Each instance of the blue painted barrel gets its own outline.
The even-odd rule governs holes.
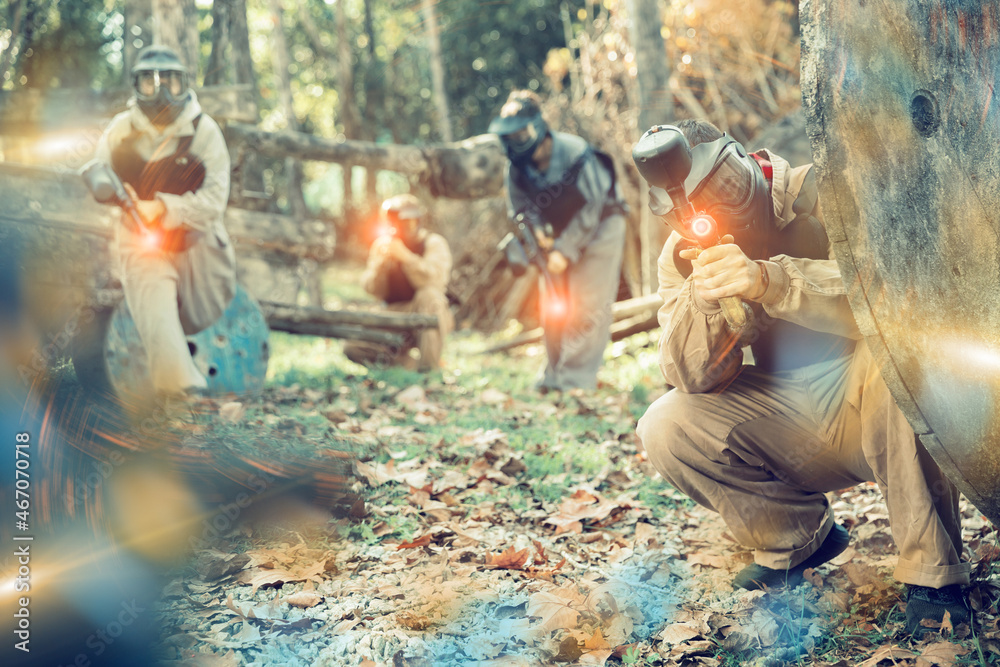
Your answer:
[[[203,331],[187,337],[188,345],[195,365],[208,381],[208,395],[214,396],[258,394],[263,388],[269,355],[268,337],[269,328],[258,304],[242,287],[238,287],[233,300],[218,321]],[[146,397],[151,395],[152,387],[146,354],[126,302],[122,300],[112,312],[103,347],[104,364],[111,389],[119,398]]]

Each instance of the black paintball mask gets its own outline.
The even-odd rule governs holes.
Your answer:
[[[498,135],[512,164],[520,167],[529,161],[537,148],[549,134],[549,129],[541,114],[537,113],[530,115],[499,116],[491,122],[487,131]]]
[[[165,127],[177,119],[190,98],[190,87],[186,69],[175,52],[165,46],[150,46],[140,52],[131,71],[133,88],[138,107],[153,124],[159,127]]]
[[[425,216],[425,211],[419,200],[414,195],[404,194],[389,198],[383,204],[381,210],[381,218],[387,230],[391,230],[390,235],[400,239],[408,249],[419,254],[423,253],[423,242],[419,240],[419,225]],[[416,225],[411,224],[411,221],[417,221]]]
[[[691,148],[681,131],[672,126],[657,126],[646,132],[632,153],[642,176],[650,183],[650,210],[665,221],[688,242],[702,244],[705,240],[699,233],[700,229],[691,224],[698,221],[694,213],[712,216],[718,227],[718,236],[732,234],[735,242],[750,259],[765,259],[769,238],[774,228],[774,216],[769,189],[761,168],[738,141],[727,135],[708,143],[703,143]]]

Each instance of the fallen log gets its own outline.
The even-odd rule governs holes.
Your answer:
[[[288,322],[291,326],[300,325],[315,324],[337,326],[354,325],[382,329],[408,331],[416,329],[433,328],[438,326],[437,318],[432,315],[386,312],[375,312],[348,310],[331,311],[319,308],[303,307],[261,300],[260,305],[269,323]]]
[[[266,301],[259,304],[271,329],[295,334],[368,341],[382,344],[398,346],[404,342],[404,338],[400,333],[438,326],[437,317],[430,315],[339,310],[332,311],[319,308],[303,307]]]
[[[432,195],[461,199],[472,199],[499,195],[503,185],[503,170],[506,158],[498,140],[492,135],[481,135],[457,142],[422,146],[387,144],[350,140],[341,141],[293,131],[266,132],[245,124],[231,123],[224,129],[236,169],[247,150],[272,157],[293,157],[299,160],[313,160],[362,167],[372,170],[386,170],[416,177],[429,188]]]
[[[618,341],[640,332],[652,330],[658,326],[657,313],[662,301],[658,294],[651,294],[619,302],[612,305],[613,322],[610,328],[612,341]],[[544,330],[541,326],[521,333],[509,340],[498,343],[479,351],[479,355],[500,352],[531,344],[541,342],[544,335]]]

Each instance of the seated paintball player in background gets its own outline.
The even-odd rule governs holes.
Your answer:
[[[656,183],[671,167],[638,166],[651,185],[651,209],[674,228],[659,258],[660,365],[671,390],[652,404],[639,422],[637,432],[653,466],[667,481],[705,507],[720,513],[736,540],[754,550],[755,562],[738,573],[733,584],[748,589],[798,585],[805,570],[828,562],[848,547],[849,533],[836,523],[825,493],[868,481],[877,482],[886,500],[893,538],[900,552],[894,576],[907,587],[907,632],[922,634],[921,619],[941,620],[948,611],[954,625],[971,621],[962,586],[969,583],[970,564],[963,562],[958,492],[920,443],[889,392],[854,320],[824,226],[812,164],[794,169],[782,158],[765,150],[748,156],[742,146],[705,121],[691,120],[644,135],[634,156],[657,140],[664,149],[684,136],[690,145],[690,176],[681,175],[683,189],[696,211],[713,215],[723,235],[718,244],[701,250],[672,198]],[[751,306],[755,323],[741,332],[727,325],[719,300],[736,296]],[[743,365],[743,345],[750,345],[756,364]]]
[[[538,244],[547,254],[547,272],[561,283],[564,295],[543,294],[543,321],[547,363],[535,386],[541,391],[595,388],[604,352],[610,339],[611,307],[617,295],[625,240],[625,207],[611,159],[578,136],[551,131],[542,116],[539,96],[528,90],[512,90],[498,117],[492,121],[488,131],[498,135],[510,161],[505,176],[509,217],[513,220],[521,216],[538,237]],[[562,308],[550,308],[552,303],[560,303]]]
[[[133,197],[148,232],[136,234],[124,225],[119,225],[118,244],[125,298],[146,351],[154,389],[158,397],[180,397],[201,394],[208,383],[193,362],[185,337],[209,327],[221,316],[236,291],[235,255],[223,222],[230,186],[230,158],[222,132],[214,120],[204,114],[191,87],[187,71],[174,51],[162,46],[149,46],[139,53],[132,71],[133,95],[128,109],[113,118],[98,143],[96,158],[111,165]]]
[[[363,288],[386,303],[387,309],[395,312],[432,315],[438,317],[438,327],[421,329],[407,339],[401,348],[361,341],[347,341],[344,345],[345,355],[354,362],[366,365],[399,365],[424,371],[439,369],[445,339],[455,326],[446,293],[451,270],[452,260],[449,244],[443,236],[429,231],[423,225],[426,215],[425,209],[416,197],[408,193],[388,198],[381,207],[381,230],[370,250],[367,266],[362,278]],[[413,350],[419,353],[419,360],[410,355]]]

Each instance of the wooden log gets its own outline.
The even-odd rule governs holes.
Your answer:
[[[44,167],[5,162],[0,162],[0,189],[4,202],[0,217],[10,223],[99,236],[110,239],[119,216],[117,209],[95,203],[75,171],[69,170],[60,171]],[[335,236],[326,222],[318,220],[297,221],[288,216],[250,211],[228,207],[225,216],[225,224],[236,247],[275,251],[320,262],[331,261],[334,252]]]
[[[405,341],[404,336],[385,331],[358,326],[336,325],[319,322],[293,322],[285,320],[268,321],[269,326],[272,330],[301,335],[305,335],[352,340],[360,340],[400,348]]]
[[[276,157],[293,157],[303,160],[312,160],[364,167],[371,170],[388,170],[416,177],[429,188],[432,195],[461,199],[482,198],[499,194],[503,185],[503,169],[506,158],[498,141],[491,135],[480,135],[463,141],[418,147],[409,145],[387,144],[349,140],[339,141],[299,132],[266,132],[245,124],[231,123],[225,130],[231,152],[237,162],[246,152],[245,147],[261,154]]]
[[[645,315],[651,311],[654,315],[663,303],[662,298],[657,294],[650,294],[614,303],[612,306],[612,315],[615,322],[641,314]]]
[[[616,342],[624,339],[636,334],[653,330],[659,326],[656,310],[651,312],[638,314],[632,317],[620,320],[612,324],[611,328],[611,341]]]
[[[0,91],[0,126],[4,135],[19,136],[96,124],[125,109],[132,92],[128,87],[104,91],[63,88],[59,89],[25,89],[14,91]],[[247,84],[240,85],[212,86],[195,90],[204,112],[217,121],[229,120],[250,123],[256,122],[258,113],[251,86]]]
[[[663,300],[655,294],[638,297],[613,304],[612,306],[613,322],[610,328],[612,341],[620,340],[640,332],[652,330],[658,326],[657,312]],[[508,350],[542,341],[544,334],[544,329],[539,327],[521,333],[509,340],[501,342],[481,350],[479,354],[495,353]]]
[[[296,334],[355,340],[361,340],[398,347],[404,343],[404,336],[400,333],[438,326],[437,318],[430,315],[356,311],[330,311],[319,308],[303,307],[265,301],[260,304],[271,329]]]
[[[260,305],[269,322],[287,322],[291,325],[300,324],[315,324],[339,326],[348,325],[400,331],[407,331],[438,327],[437,317],[431,315],[389,312],[376,312],[345,310],[332,311],[319,308],[302,307],[267,301],[262,301]]]

